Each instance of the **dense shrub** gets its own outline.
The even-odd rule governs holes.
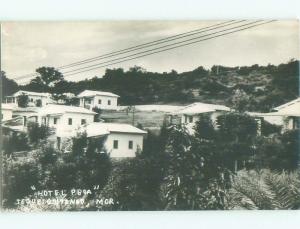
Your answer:
[[[17,99],[18,106],[23,108],[27,107],[29,102],[29,98],[28,95],[24,94],[22,94],[18,96]]]
[[[4,153],[9,155],[13,153],[13,152],[24,151],[29,150],[30,149],[28,137],[25,133],[20,133],[14,132],[10,135],[3,135],[2,138],[2,149]]]
[[[46,139],[50,134],[50,130],[48,126],[44,125],[40,125],[39,123],[35,122],[29,122],[27,126],[29,141],[30,139],[30,143],[37,143],[41,140]]]

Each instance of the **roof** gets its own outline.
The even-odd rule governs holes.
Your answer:
[[[212,112],[217,111],[230,111],[230,108],[227,107],[223,105],[219,105],[211,104],[197,102],[192,104],[191,104],[180,109],[174,112],[176,114],[196,114]]]
[[[13,96],[18,96],[22,94],[37,96],[45,97],[49,97],[52,95],[49,93],[44,93],[34,92],[21,90],[19,91],[14,93]]]
[[[256,112],[247,112],[245,113],[251,116],[257,117],[272,116],[283,116],[281,113],[277,112],[264,113]]]
[[[38,112],[40,116],[47,115],[61,114],[68,113],[73,113],[90,114],[97,114],[94,112],[89,110],[82,107],[70,106],[54,104],[49,104],[45,106],[41,108],[40,108],[39,112]]]
[[[298,97],[298,98],[291,101],[287,103],[286,103],[274,108],[274,110],[280,110],[284,108],[286,108],[290,106],[294,106],[292,105],[300,103],[300,97]]]
[[[21,107],[15,107],[14,110],[14,112],[37,112],[37,111],[41,109],[38,107],[23,107],[25,108]]]
[[[91,123],[85,126],[84,130],[86,131],[88,137],[100,136],[107,135],[111,133],[121,133],[140,134],[146,134],[147,132],[128,124],[112,123],[99,123],[93,122],[95,123]]]
[[[120,97],[120,96],[110,92],[99,91],[85,90],[84,91],[77,95],[77,97],[92,97],[98,95],[103,96],[116,97]]]
[[[295,116],[300,117],[300,98],[298,98],[296,99],[291,101],[275,108],[273,109],[277,111],[278,111],[279,114],[286,116]]]

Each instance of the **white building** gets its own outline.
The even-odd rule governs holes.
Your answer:
[[[29,100],[28,106],[38,106],[40,102],[40,106],[44,106],[51,102],[51,94],[47,93],[41,93],[21,90],[17,92],[10,96],[6,96],[4,99],[4,103],[8,103],[15,104],[17,107],[18,103],[18,96],[23,95],[23,94],[28,96]]]
[[[254,117],[258,117],[274,125],[282,126],[282,131],[290,130],[294,129],[299,128],[300,122],[299,123],[300,115],[300,98],[291,101],[280,106],[276,107],[275,107],[273,112],[266,113],[248,112],[248,114]]]
[[[209,114],[211,119],[214,124],[216,124],[217,118],[219,116],[225,113],[230,111],[230,108],[227,107],[223,105],[219,105],[211,104],[197,102],[192,104],[191,104],[184,107],[176,111],[171,114],[171,117],[177,116],[180,120],[180,124],[182,124],[186,126],[188,130],[191,134],[193,133],[193,129],[195,125],[195,123],[199,120],[200,114]]]
[[[5,121],[11,119],[12,119],[13,115],[13,110],[14,106],[10,104],[1,104],[1,121]]]
[[[89,123],[84,129],[86,132],[88,138],[104,138],[104,146],[106,150],[110,155],[110,157],[114,158],[135,157],[137,152],[143,151],[143,141],[144,135],[148,133],[129,124],[111,123]]]
[[[118,98],[119,96],[110,92],[96,91],[89,90],[85,90],[76,96],[80,99],[80,107],[84,107],[90,110],[95,107],[105,110],[117,110],[118,106]]]
[[[36,116],[36,121],[41,124],[46,125],[55,130],[55,135],[60,138],[72,136],[74,131],[78,130],[82,126],[94,122],[94,116],[96,113],[81,107],[61,105],[51,104],[44,107],[40,108]]]
[[[283,129],[286,130],[290,130],[295,129],[300,127],[300,98],[298,98],[296,99],[291,101],[275,108],[273,109],[278,112],[276,113],[283,117],[283,122],[284,124]]]

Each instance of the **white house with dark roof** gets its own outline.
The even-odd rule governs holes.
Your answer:
[[[29,100],[28,106],[37,106],[40,102],[40,106],[44,106],[52,102],[51,95],[50,93],[41,93],[28,91],[20,90],[19,91],[10,96],[7,96],[5,97],[3,102],[9,104],[15,104],[17,107],[18,103],[18,96],[23,95],[23,94],[28,96]]]
[[[80,107],[84,107],[90,110],[91,110],[95,107],[105,110],[117,110],[118,106],[118,100],[119,96],[115,94],[110,92],[96,91],[89,90],[85,90],[76,96],[80,99]]]
[[[217,117],[225,113],[230,112],[230,108],[223,105],[210,104],[198,102],[191,104],[179,109],[178,110],[171,113],[171,117],[175,116],[179,117],[179,123],[186,126],[190,133],[193,133],[193,128],[200,117],[200,114],[209,114],[213,123],[216,123]]]

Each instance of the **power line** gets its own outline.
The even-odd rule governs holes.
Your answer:
[[[171,46],[176,44],[185,42],[191,40],[199,39],[200,37],[195,38],[187,40],[182,42],[178,42],[171,45],[162,46],[162,47],[145,51],[127,56],[126,57],[118,58],[108,61],[100,63],[97,64],[95,68],[94,65],[93,65],[71,71],[67,72],[64,73],[66,77],[85,72],[109,66],[127,61],[139,58],[158,53],[170,50],[181,47],[208,40],[230,34],[234,33],[254,27],[272,22],[276,20],[272,20],[272,21],[265,22],[249,26],[245,28],[239,29],[221,34],[211,37],[183,44],[168,48],[165,47]],[[127,59],[124,58],[126,58],[134,56],[145,53],[147,52],[152,52],[147,54],[146,54],[131,58]],[[125,59],[125,60],[109,63],[110,62],[115,61],[121,59]],[[247,25],[253,24],[258,22],[258,21],[246,24]],[[236,27],[235,28],[240,28],[244,26],[246,25],[242,26]],[[224,31],[232,30],[233,28],[225,30]],[[101,64],[105,64],[103,63],[108,63],[110,64],[101,65]],[[208,36],[215,34],[217,33],[212,33]],[[160,50],[159,49],[164,47],[165,49]],[[89,67],[89,69],[85,68]],[[157,50],[159,50],[159,51],[154,51]],[[86,70],[84,70],[82,69],[86,69]],[[82,70],[84,71],[80,71],[80,70]]]
[[[221,23],[220,23],[202,28],[179,34],[171,36],[161,39],[150,42],[145,43],[135,46],[105,54],[91,58],[76,62],[66,65],[61,66],[57,68],[59,70],[69,68],[80,65],[111,57],[141,49],[152,46],[178,39],[181,39],[188,36],[192,36],[196,34],[205,32],[213,30],[227,26],[238,23],[240,23],[247,20],[234,21],[236,20],[230,20],[232,21],[228,21]],[[33,76],[37,76],[37,73],[30,73],[32,74],[27,74],[19,77],[11,78],[14,79],[19,79],[28,78]]]
[[[197,37],[179,42],[174,43],[148,50],[123,57],[107,61],[92,65],[72,70],[73,71],[64,72],[65,76],[70,76],[89,71],[109,66],[131,60],[136,59],[157,53],[163,52],[166,51],[185,46],[189,45],[203,41],[212,39],[218,37],[219,37],[244,30],[261,25],[265,24],[270,23],[277,20],[272,20],[267,22],[256,24],[257,23],[263,20],[259,20],[254,22],[248,23],[234,27],[208,34],[203,36]],[[221,32],[225,32],[227,33],[225,33],[204,39],[198,40],[197,39],[219,33]],[[246,26],[248,25],[252,26],[249,26],[245,28],[240,29],[239,28]],[[238,28],[238,29],[230,32],[225,31],[228,31],[237,28]],[[195,41],[187,43],[184,42],[191,41],[191,40],[195,40],[197,41]],[[177,45],[175,44],[182,44],[172,47],[169,46]],[[144,53],[148,53],[147,54],[141,55],[139,55]],[[168,39],[166,38],[164,39],[160,39],[163,40]],[[254,23],[255,25],[250,25]],[[118,60],[122,60],[123,61],[118,61]],[[165,48],[167,47],[171,47],[169,48]],[[128,58],[130,57],[134,57],[132,58]],[[178,36],[180,35],[175,35]],[[161,49],[164,48],[166,49]],[[113,62],[116,61],[118,62]],[[96,66],[98,67],[93,67]],[[82,70],[85,69],[87,70]],[[72,74],[67,74],[70,73]]]
[[[76,62],[75,63],[59,67],[57,68],[59,69],[63,69],[82,64],[96,61],[102,59],[115,56],[118,55],[123,54],[137,50],[160,44],[168,42],[186,37],[195,35],[196,34],[205,32],[213,30],[227,26],[238,23],[240,23],[247,20],[242,20],[238,21],[232,20],[232,21],[220,23],[215,25],[206,27],[199,29],[179,34],[165,38],[150,42],[135,46],[117,51],[106,54],[92,58],[91,58]]]

